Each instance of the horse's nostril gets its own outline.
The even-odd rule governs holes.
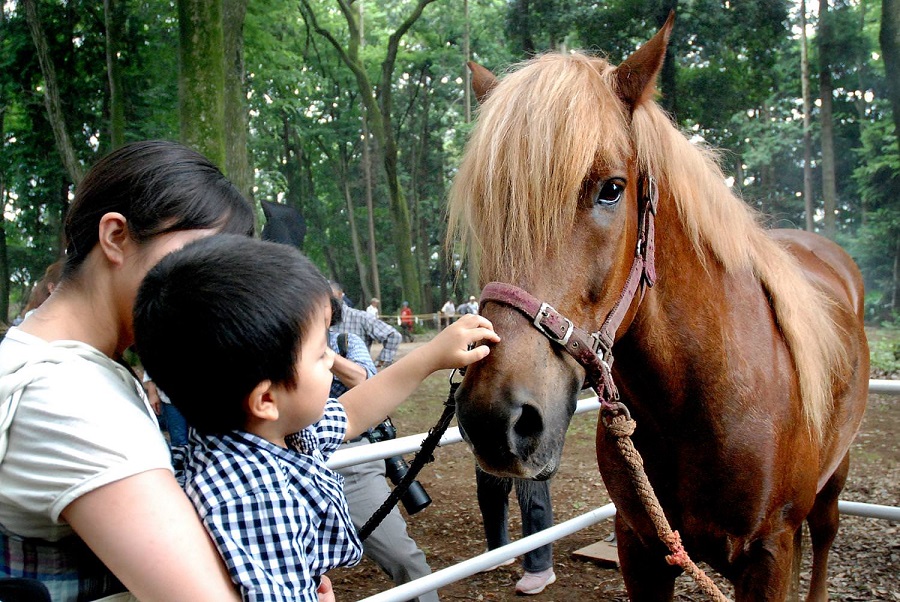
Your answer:
[[[513,428],[515,433],[520,437],[529,439],[540,435],[543,430],[543,420],[537,409],[531,405],[526,404],[521,407],[521,413]]]

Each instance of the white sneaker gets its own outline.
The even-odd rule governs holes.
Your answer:
[[[522,578],[517,582],[515,590],[517,594],[530,595],[541,593],[548,585],[552,584],[556,581],[556,577],[552,567],[540,572],[534,573],[526,571]]]

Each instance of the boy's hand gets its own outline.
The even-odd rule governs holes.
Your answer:
[[[320,583],[317,590],[318,602],[336,602],[335,594],[334,594],[330,580],[327,576],[323,575],[320,578]]]
[[[435,370],[463,367],[480,360],[487,356],[490,351],[489,347],[482,342],[500,342],[500,337],[494,332],[492,323],[481,315],[466,314],[442,331],[421,349],[421,352],[429,354]],[[469,350],[471,344],[482,343]]]

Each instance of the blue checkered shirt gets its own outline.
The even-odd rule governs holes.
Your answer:
[[[385,322],[376,318],[364,311],[355,309],[345,305],[341,308],[342,314],[341,322],[333,325],[332,329],[336,332],[347,332],[359,336],[369,346],[376,341],[382,344],[383,348],[378,357],[379,362],[386,365],[392,363],[402,340],[402,335],[394,328]]]
[[[284,449],[249,433],[234,431],[222,436],[205,436],[194,434],[188,446],[173,451],[176,474],[214,541],[245,601],[316,602],[319,577],[334,567],[357,564],[361,556],[362,546],[352,522],[343,492],[343,478],[326,467],[324,462],[343,441],[347,424],[346,414],[338,401],[331,399],[327,403],[323,419],[286,440],[290,449]]]
[[[367,373],[367,379],[375,375],[377,371],[367,347],[361,338],[355,334],[349,333],[348,336],[346,358],[363,367]],[[336,375],[333,379],[330,391],[330,396],[335,399],[339,397],[349,389]],[[329,346],[335,353],[340,354],[339,346],[337,341],[338,337],[338,333],[333,330],[329,331]]]

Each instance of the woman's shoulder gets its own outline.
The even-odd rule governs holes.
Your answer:
[[[137,381],[128,369],[88,344],[79,341],[67,340],[49,342],[16,328],[11,328],[0,345],[0,379],[10,380],[10,376],[19,377],[14,380],[28,379],[27,384],[41,383],[45,385],[58,381],[68,388],[95,387],[103,383],[116,386],[124,385],[130,389]],[[78,378],[68,378],[76,374]]]

